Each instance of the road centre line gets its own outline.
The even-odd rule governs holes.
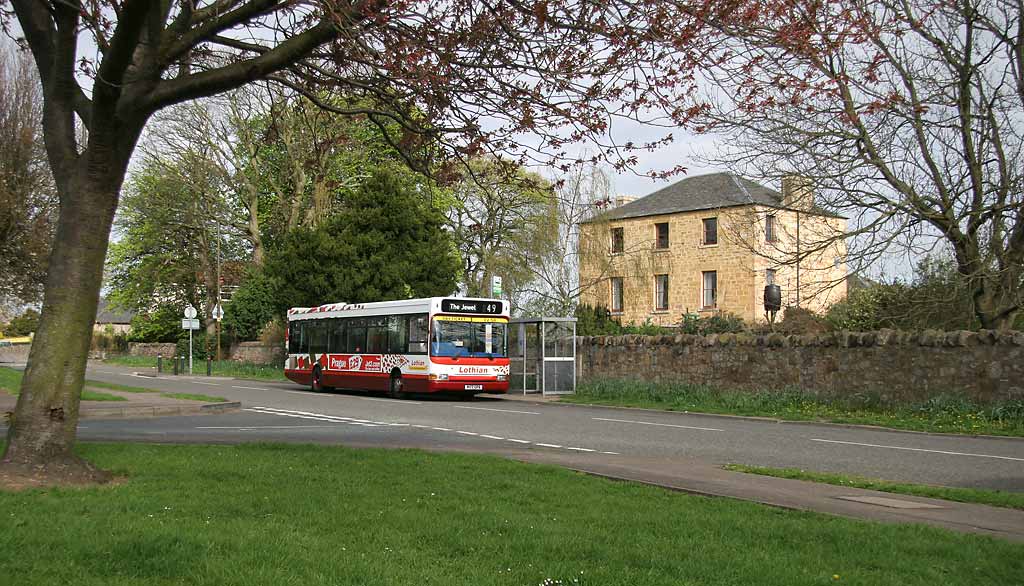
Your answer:
[[[389,399],[355,396],[351,397],[362,400],[384,402],[405,404],[416,405],[422,405],[422,402],[403,400]]]
[[[933,453],[949,455],[975,457],[1016,461],[1024,462],[1024,458],[1020,458],[1005,456],[970,453],[936,450],[896,446],[883,445],[864,443],[812,438],[811,441],[829,443],[869,447],[910,451]]]
[[[455,406],[455,408],[468,409],[490,411],[509,413],[539,415],[540,413],[536,412],[532,412],[512,410],[500,409],[478,407],[464,406]]]
[[[561,448],[564,446],[559,445],[543,443],[537,443],[533,444],[541,447],[556,448]]]
[[[481,434],[480,437],[497,440],[504,440],[505,438],[497,436]]]
[[[239,386],[233,385],[232,388],[245,389],[254,390],[271,391],[275,389],[273,389],[257,387]]]
[[[655,426],[678,428],[694,430],[709,431],[723,432],[724,429],[698,427],[672,424],[668,424],[649,422],[629,420],[602,418],[592,418],[593,420],[611,422],[628,423]]]
[[[346,421],[324,416],[318,416],[302,415],[287,413],[282,413],[270,411],[266,411],[255,409],[245,409],[245,411],[296,418],[323,421],[327,421],[352,425],[372,427],[378,427],[380,425],[359,423],[351,421]]]
[[[337,425],[302,425],[280,426],[198,426],[194,429],[209,429],[214,430],[218,429],[241,430],[275,429],[294,429],[317,428],[337,428],[343,426],[340,421]]]
[[[508,441],[521,444],[530,444],[531,442],[527,440],[516,439],[510,438],[506,438],[507,440]]]
[[[252,408],[245,409],[245,411],[250,411],[268,414],[301,418],[310,418],[329,421],[333,421],[358,425],[377,426],[388,425],[388,423],[357,419],[352,418],[300,411],[296,411],[257,406]]]
[[[197,381],[189,381],[195,384],[197,384],[211,386],[222,386],[221,384],[217,383],[212,383]]]

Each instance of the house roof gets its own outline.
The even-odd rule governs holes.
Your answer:
[[[95,324],[130,324],[131,320],[135,313],[128,310],[118,310],[110,307],[108,301],[100,298],[97,310]]]
[[[614,220],[701,210],[705,210],[754,204],[780,208],[784,207],[782,203],[782,194],[772,189],[731,173],[722,172],[688,177],[625,205],[610,210],[599,216],[600,220]],[[813,209],[814,213],[831,215],[819,209]]]

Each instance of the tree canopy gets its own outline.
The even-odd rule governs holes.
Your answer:
[[[378,169],[345,203],[337,213],[315,227],[298,228],[287,234],[279,248],[269,253],[264,270],[273,291],[274,308],[278,316],[284,316],[288,308],[314,306],[334,302],[367,302],[451,294],[455,288],[459,264],[458,256],[448,233],[444,231],[444,215],[431,206],[429,196],[400,181],[394,173]]]

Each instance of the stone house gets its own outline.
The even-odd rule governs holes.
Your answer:
[[[783,179],[782,193],[730,173],[717,173],[686,178],[646,196],[601,213],[581,224],[579,273],[582,303],[607,307],[624,323],[678,324],[683,314],[711,315],[731,312],[749,323],[764,322],[763,294],[766,283],[781,286],[784,307],[800,306],[820,313],[847,294],[844,238],[846,219],[820,209],[814,202],[814,194],[807,181],[797,177]]]
[[[115,309],[110,306],[107,300],[101,298],[98,305],[96,317],[93,328],[95,332],[108,332],[116,334],[123,334],[128,333],[131,329],[131,320],[134,315],[133,311]]]

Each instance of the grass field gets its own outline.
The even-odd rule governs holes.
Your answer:
[[[152,389],[90,380],[86,379],[81,400],[104,401],[125,401],[125,398],[115,395],[94,390],[96,387],[126,393],[158,393],[162,396],[181,399],[195,400],[209,402],[225,402],[225,398],[192,393],[170,393]],[[0,367],[0,390],[17,396],[23,375],[21,371],[5,367]]]
[[[0,392],[5,392],[9,394],[17,396],[19,393],[23,372],[5,367],[0,367]],[[83,389],[81,399],[93,401],[125,401],[126,399],[122,397],[89,389]],[[91,381],[87,381],[87,386],[94,386]],[[148,393],[153,391],[146,390]]]
[[[814,472],[789,468],[773,468],[732,464],[723,467],[728,470],[776,477],[825,483],[834,485],[868,489],[886,492],[918,496],[1024,510],[1024,493],[1019,493],[1002,491],[899,483],[856,476]]]
[[[280,584],[536,586],[544,584],[622,586],[673,585],[1005,585],[1019,582],[1024,573],[1024,545],[916,525],[884,525],[771,508],[739,501],[692,496],[650,487],[589,477],[557,468],[524,464],[485,456],[289,445],[190,446],[87,444],[79,447],[86,458],[127,478],[121,486],[0,494],[0,573],[5,584],[104,585],[151,584],[227,585]]]
[[[641,381],[600,380],[580,383],[576,394],[563,396],[560,400],[566,402],[648,408],[667,410],[769,417],[788,420],[801,420],[874,425],[909,430],[969,434],[1024,436],[1024,401],[1018,400],[998,405],[982,406],[958,396],[937,396],[922,404],[890,404],[873,395],[855,395],[839,399],[820,398],[800,391],[770,391],[754,392],[732,391],[697,385],[650,383]]]
[[[287,380],[284,375],[282,365],[257,364],[253,363],[229,361],[216,361],[211,364],[211,375],[266,380]],[[114,365],[147,368],[155,368],[157,364],[156,358],[139,356],[108,357],[104,362]],[[206,375],[206,365],[205,361],[193,363],[193,373],[197,375]],[[169,373],[173,371],[173,364],[170,360],[165,358],[163,364],[164,372]]]

